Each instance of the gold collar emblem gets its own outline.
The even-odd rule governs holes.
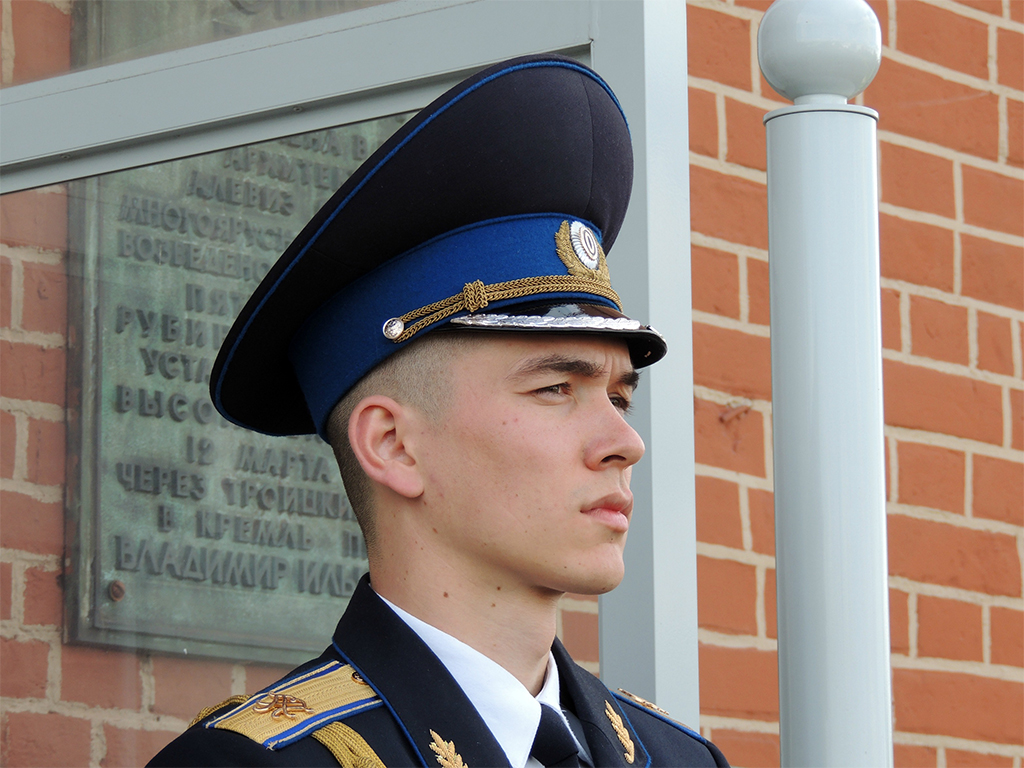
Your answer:
[[[633,743],[620,715],[616,712],[607,700],[606,705],[605,712],[616,734],[625,750],[624,757],[627,763],[632,764],[635,758],[635,748]]]
[[[442,768],[468,768],[464,762],[461,756],[457,753],[453,742],[449,741],[445,741],[432,729],[429,731],[434,742],[429,745],[432,751],[435,752],[436,759]]]
[[[278,720],[282,718],[295,719],[298,714],[311,714],[315,711],[308,706],[304,700],[289,695],[268,693],[259,699],[251,709],[256,714],[270,714],[273,719]]]

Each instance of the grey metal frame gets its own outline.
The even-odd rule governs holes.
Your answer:
[[[555,50],[591,63],[614,88],[630,118],[636,161],[633,203],[611,260],[617,287],[632,315],[650,321],[667,336],[672,353],[644,377],[633,422],[649,448],[634,474],[636,503],[627,551],[627,577],[622,586],[600,600],[601,677],[613,688],[620,686],[657,702],[693,725],[699,718],[696,591],[685,5],[675,0],[557,0],[553,2],[514,2],[510,0],[401,0],[386,5],[0,90],[0,192],[11,192],[419,108],[472,70],[512,56]]]

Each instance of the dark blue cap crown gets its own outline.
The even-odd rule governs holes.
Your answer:
[[[267,434],[324,433],[331,408],[374,366],[423,334],[444,326],[494,331],[614,333],[626,338],[635,366],[652,364],[666,352],[661,335],[621,314],[619,300],[610,283],[605,257],[623,222],[632,182],[632,155],[626,121],[612,91],[595,73],[574,61],[549,54],[496,64],[451,89],[410,120],[358,169],[299,234],[247,302],[223,344],[210,383],[214,402],[226,419]]]

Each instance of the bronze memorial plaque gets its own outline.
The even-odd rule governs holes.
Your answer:
[[[72,257],[71,377],[69,432],[70,635],[77,640],[182,653],[283,662],[298,661],[322,650],[367,563],[364,542],[346,499],[331,449],[318,436],[268,437],[231,425],[216,412],[207,390],[212,363],[229,326],[268,269],[310,217],[373,150],[408,118],[395,116],[100,177],[72,184],[69,240]]]

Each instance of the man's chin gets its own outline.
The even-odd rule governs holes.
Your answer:
[[[577,574],[572,584],[568,585],[563,591],[571,593],[586,595],[599,595],[608,593],[619,585],[624,577],[624,568],[620,561],[617,568],[613,565],[583,574]]]

